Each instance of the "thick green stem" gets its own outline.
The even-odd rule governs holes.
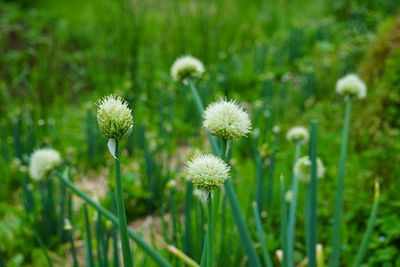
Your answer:
[[[239,235],[244,247],[246,253],[248,257],[249,263],[251,267],[261,267],[261,264],[258,258],[251,240],[248,228],[247,228],[245,220],[240,208],[238,201],[231,182],[231,179],[227,179],[224,184],[227,196],[232,210],[232,214],[239,231]]]
[[[207,202],[208,216],[208,224],[207,247],[207,267],[213,267],[214,265],[214,226],[213,217],[212,192],[209,193],[209,198]]]
[[[308,267],[317,267],[316,255],[317,235],[317,125],[317,121],[311,121],[310,148],[311,171],[310,175],[309,192],[310,195],[309,200],[310,201],[309,208],[310,206],[309,215],[309,246],[307,251],[308,255]]]
[[[77,195],[94,208],[101,214],[106,218],[112,222],[115,226],[119,226],[119,222],[117,217],[100,205],[91,199],[84,193],[77,188],[65,177],[61,174],[57,172],[56,174],[60,181],[66,185],[69,188]],[[151,247],[138,235],[128,228],[128,233],[129,237],[136,242],[139,247],[140,247],[162,267],[172,267],[156,250]]]
[[[115,156],[116,154],[115,165],[115,176],[116,174],[115,181],[116,188],[115,195],[116,193],[117,211],[119,220],[121,245],[122,249],[124,266],[127,267],[133,267],[132,254],[130,247],[129,240],[127,232],[127,223],[125,211],[123,194],[121,170],[120,161],[119,142],[116,141]]]
[[[345,172],[345,167],[347,155],[347,151],[349,130],[350,125],[351,103],[351,99],[348,95],[346,98],[346,106],[342,136],[342,140],[340,154],[338,170],[338,178],[336,192],[335,201],[333,222],[332,243],[331,263],[331,267],[338,267],[340,259],[340,231],[342,211],[343,201],[344,182]]]
[[[294,250],[295,231],[296,217],[297,202],[298,192],[298,181],[297,176],[296,176],[293,171],[292,178],[292,198],[290,202],[289,212],[288,225],[288,231],[287,238],[288,236],[287,247],[287,252],[288,266],[290,267],[294,266],[294,258],[293,260]],[[300,156],[301,152],[301,144],[299,140],[296,143],[296,148],[295,153],[294,164],[297,162]]]

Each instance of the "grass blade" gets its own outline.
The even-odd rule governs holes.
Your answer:
[[[227,196],[232,210],[232,214],[239,231],[239,235],[244,247],[246,253],[248,257],[249,263],[251,267],[261,267],[261,264],[258,258],[251,240],[248,228],[247,228],[245,220],[240,208],[238,201],[231,182],[230,178],[225,181],[224,184]]]
[[[89,218],[88,214],[87,205],[84,205],[85,222],[86,232],[86,249],[87,263],[89,267],[93,267],[95,266],[94,263],[92,247],[92,242],[90,226]]]
[[[377,216],[378,211],[379,207],[379,201],[380,195],[379,188],[379,184],[377,180],[375,180],[375,187],[374,200],[366,231],[364,235],[354,263],[352,267],[356,267],[360,266],[365,256],[368,249],[368,245],[370,240]]]
[[[264,261],[267,267],[273,267],[266,245],[265,236],[262,227],[262,223],[259,214],[258,206],[256,202],[254,202],[253,205],[253,212],[255,220],[258,237],[261,244],[261,247],[263,255]]]

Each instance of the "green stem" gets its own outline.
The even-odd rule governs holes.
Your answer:
[[[187,79],[188,83],[195,101],[199,114],[200,117],[202,117],[204,112],[204,106],[202,101],[200,97],[196,88],[191,79]],[[207,132],[207,134],[209,141],[211,145],[212,150],[215,155],[217,155],[219,150],[218,147],[217,143],[215,139],[211,134]]]
[[[35,236],[38,241],[48,263],[49,267],[53,267],[52,262],[47,252],[46,246],[45,245],[43,241],[38,233],[38,232],[35,226],[32,225],[33,231]]]
[[[283,256],[282,259],[282,266],[288,266],[287,261],[288,263],[287,242],[287,207],[285,199],[285,191],[283,177],[282,175],[280,178],[280,188],[281,206],[280,221],[281,239],[282,244],[281,244]]]
[[[273,266],[269,255],[267,249],[265,237],[262,226],[262,222],[259,214],[258,207],[256,202],[254,202],[253,205],[253,212],[255,220],[258,237],[261,244],[262,251],[263,255],[264,261],[267,267],[271,267]]]
[[[184,245],[184,251],[187,256],[192,257],[192,224],[191,215],[193,199],[193,183],[190,181],[188,181],[186,187],[185,210],[185,224]]]
[[[77,255],[76,252],[73,236],[73,231],[72,229],[68,231],[67,232],[67,233],[71,248],[70,248],[73,259],[73,267],[78,267]]]
[[[208,216],[208,226],[207,245],[207,267],[213,267],[214,265],[214,226],[213,217],[212,192],[209,192],[209,198],[207,202]]]
[[[201,258],[200,262],[200,266],[203,267],[207,266],[207,246],[208,234],[208,230],[206,233],[205,241],[203,242]]]
[[[119,226],[119,222],[117,217],[100,205],[91,199],[84,193],[77,188],[64,176],[57,172],[57,176],[60,180],[63,183],[73,191],[77,195],[94,208],[106,218],[112,222],[115,226]],[[157,262],[160,266],[165,267],[172,267],[156,250],[151,247],[138,235],[128,228],[128,234],[130,238],[136,242],[139,247],[140,247]]]
[[[311,177],[309,185],[310,191],[309,189],[310,196],[309,201],[310,199],[309,222],[310,226],[309,227],[309,237],[308,260],[308,267],[317,267],[316,256],[317,234],[317,125],[318,125],[317,121],[311,121],[310,148],[311,172]]]
[[[375,183],[375,193],[374,200],[369,219],[367,228],[362,240],[362,242],[357,253],[357,254],[353,267],[357,267],[360,266],[365,256],[368,249],[368,246],[372,233],[376,221],[379,205],[379,185],[377,181]]]
[[[122,249],[124,266],[127,267],[132,267],[133,265],[132,256],[128,237],[127,232],[127,223],[125,211],[123,195],[121,171],[120,160],[119,143],[120,142],[116,141],[115,156],[116,154],[115,165],[115,172],[116,178],[115,176],[116,191],[115,191],[117,206],[117,211],[119,220],[120,232],[121,245]]]
[[[347,155],[347,151],[349,130],[350,125],[351,103],[351,98],[347,96],[346,101],[346,106],[342,136],[342,140],[340,154],[338,170],[338,179],[336,191],[333,222],[332,242],[331,263],[331,267],[338,267],[340,259],[340,231],[342,211],[343,201],[344,182],[345,172],[345,167]]]
[[[251,240],[248,228],[247,228],[245,220],[240,208],[238,201],[231,182],[230,178],[225,181],[224,184],[227,196],[232,210],[232,214],[239,231],[239,235],[244,247],[246,253],[248,257],[249,263],[251,267],[261,267],[261,264],[258,258]]]
[[[112,229],[113,248],[113,258],[114,266],[120,266],[119,260],[120,262],[119,255],[118,241],[117,234],[117,226],[113,226]],[[111,193],[112,210],[113,214],[117,215],[116,209],[116,205],[115,194]]]
[[[292,198],[290,202],[289,212],[288,225],[288,235],[287,233],[288,238],[287,247],[288,247],[287,251],[288,257],[287,256],[288,262],[288,266],[290,267],[294,266],[294,257],[293,259],[294,251],[295,230],[296,218],[297,201],[298,193],[298,181],[297,176],[296,176],[293,171],[292,178]],[[300,141],[297,141],[296,144],[295,156],[294,160],[294,164],[297,162],[300,156],[301,152],[301,145]]]
[[[89,218],[88,213],[87,207],[85,204],[84,209],[85,218],[86,234],[86,249],[87,263],[89,267],[93,267],[95,266],[94,263],[92,247],[92,242],[90,226]]]
[[[263,162],[263,157],[258,153],[256,157],[256,198],[258,210],[260,214],[261,214],[263,206]]]
[[[213,196],[214,200],[213,207],[214,227],[214,230],[216,227],[216,220],[218,213],[219,205],[221,197],[221,189],[219,188],[217,188],[214,193]],[[222,141],[220,153],[219,155],[222,160],[225,162],[228,151],[228,141],[225,139],[222,140]]]
[[[273,151],[271,154],[270,159],[270,163],[268,173],[268,179],[267,198],[267,214],[272,214],[271,208],[272,208],[273,197],[274,189],[273,191],[274,185],[274,179],[275,163],[276,151],[278,143],[279,134],[275,132],[273,147]]]

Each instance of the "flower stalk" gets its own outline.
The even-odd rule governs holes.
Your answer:
[[[120,229],[120,235],[124,266],[129,267],[133,266],[132,253],[130,247],[127,231],[127,225],[123,195],[122,181],[120,161],[119,143],[120,142],[116,141],[115,152],[116,157],[115,160],[115,184],[116,186],[115,191],[118,217],[119,221]]]
[[[331,267],[338,267],[340,259],[340,229],[342,213],[343,199],[344,184],[345,172],[345,167],[347,155],[348,139],[350,123],[351,107],[351,103],[352,99],[350,96],[346,96],[346,106],[344,120],[344,124],[343,128],[341,145],[339,162],[338,171],[338,176],[336,192],[335,198],[333,222],[332,242],[331,263]]]

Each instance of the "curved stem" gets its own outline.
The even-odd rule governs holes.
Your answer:
[[[91,199],[84,193],[80,190],[72,183],[68,179],[58,172],[57,171],[56,175],[62,183],[63,183],[69,188],[78,196],[91,206],[96,209],[99,213],[109,220],[115,225],[119,228],[119,222],[118,218],[109,211]],[[155,249],[150,246],[138,235],[130,229],[128,227],[128,233],[129,237],[136,242],[139,247],[140,247],[162,267],[172,267]]]
[[[360,266],[366,254],[368,248],[368,244],[370,240],[375,223],[378,211],[379,205],[379,184],[377,180],[375,182],[375,191],[374,200],[371,211],[370,217],[369,219],[367,228],[363,237],[362,242],[357,253],[357,254],[353,267],[357,267]]]
[[[188,84],[190,88],[196,104],[199,114],[200,117],[202,117],[204,112],[204,106],[202,101],[200,97],[196,88],[191,79],[188,79]],[[211,145],[212,150],[215,155],[217,155],[219,150],[218,151],[218,146],[216,141],[214,137],[208,132],[207,133],[207,134],[209,141]]]
[[[129,267],[133,266],[132,256],[128,237],[127,232],[127,224],[125,210],[123,195],[122,182],[121,171],[120,160],[119,143],[120,142],[116,141],[116,146],[115,153],[116,157],[115,162],[115,174],[116,174],[115,178],[116,192],[115,190],[117,205],[117,209],[119,221],[120,229],[120,235],[124,266]]]
[[[338,179],[336,191],[334,212],[333,223],[332,244],[331,263],[331,267],[338,267],[340,258],[340,228],[342,211],[343,199],[344,182],[345,172],[345,167],[347,155],[347,151],[349,130],[350,123],[351,103],[351,98],[347,96],[346,101],[346,106],[342,136],[342,140],[340,154],[338,170]]]

